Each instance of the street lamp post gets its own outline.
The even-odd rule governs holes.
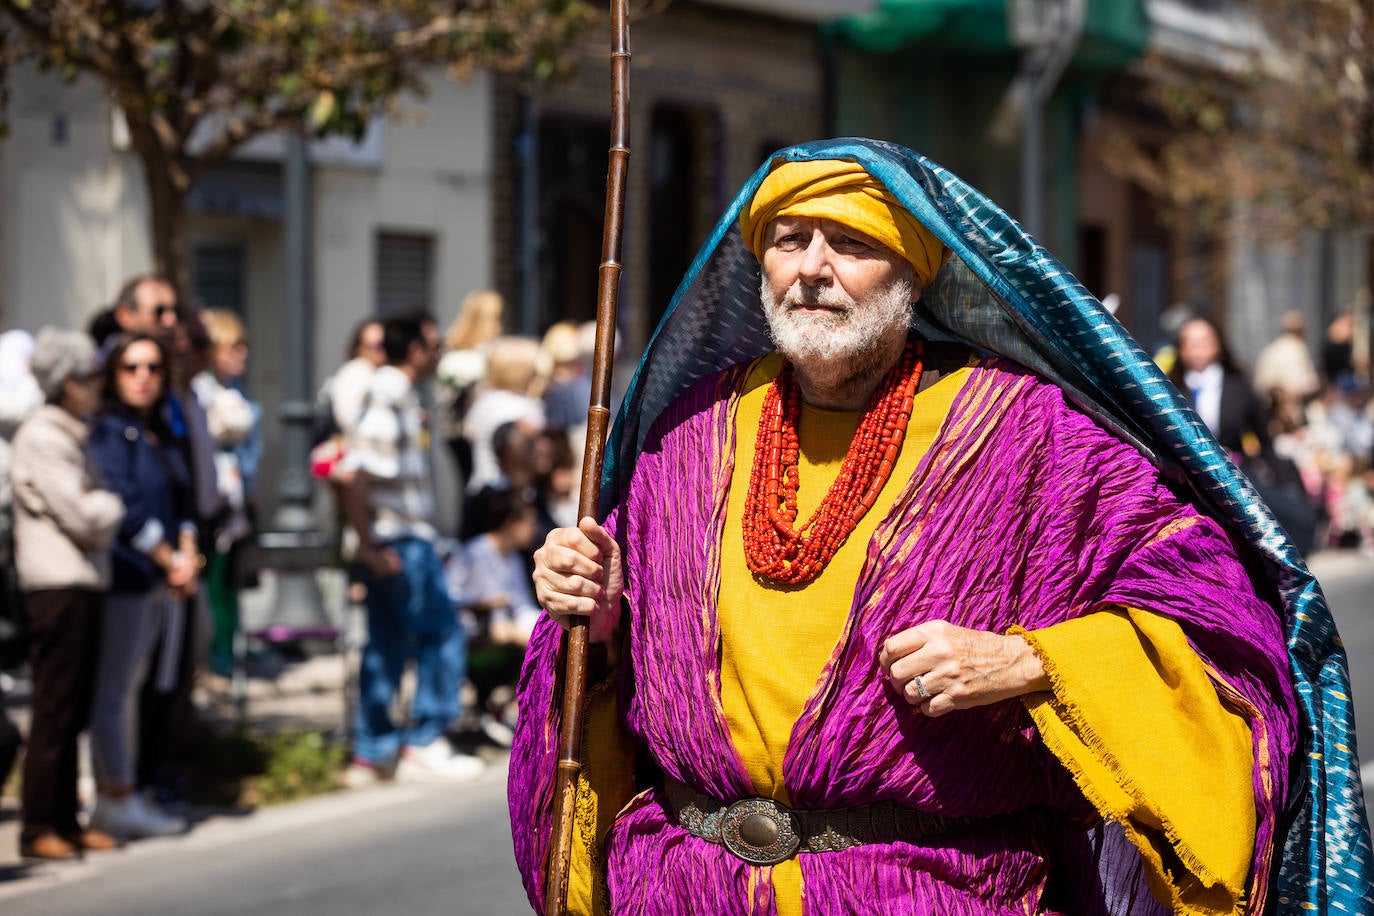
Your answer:
[[[270,643],[311,639],[336,640],[339,632],[326,615],[315,572],[330,561],[329,539],[318,527],[313,507],[314,486],[309,471],[310,433],[314,412],[311,395],[311,246],[308,148],[301,131],[286,132],[283,168],[284,226],[286,272],[284,314],[281,328],[286,358],[283,365],[282,442],[283,459],[278,492],[278,505],[269,527],[258,535],[256,565],[276,572],[275,600],[268,620],[250,634]],[[244,700],[241,676],[235,690],[241,705]]]
[[[1021,123],[1021,223],[1033,236],[1042,237],[1045,230],[1043,183],[1044,107],[1073,56],[1081,39],[1086,11],[1086,0],[1007,0],[1007,32],[1012,44],[1023,50],[1022,65],[996,121],[1004,126],[1008,119],[1005,114],[1019,111]]]

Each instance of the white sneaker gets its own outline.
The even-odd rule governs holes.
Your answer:
[[[344,788],[355,789],[364,788],[388,782],[394,778],[394,774],[360,758],[354,758],[342,774],[341,780]]]
[[[479,718],[479,726],[481,730],[489,740],[501,747],[508,748],[512,747],[515,734],[513,728],[501,719],[490,713],[483,713]]]
[[[95,807],[91,815],[89,826],[121,838],[133,838],[172,835],[185,832],[188,826],[185,819],[149,809],[137,793],[117,798],[98,796]]]
[[[485,770],[486,764],[478,757],[456,752],[446,738],[440,737],[425,747],[408,746],[402,751],[397,773],[398,779],[416,781],[439,781],[468,782],[477,779]]]

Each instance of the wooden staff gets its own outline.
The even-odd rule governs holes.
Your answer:
[[[612,122],[603,234],[602,259],[599,270],[596,338],[578,512],[579,519],[596,515],[600,496],[600,481],[610,417],[610,392],[619,284],[622,266],[620,262],[625,195],[629,156],[629,97],[628,0],[610,0],[613,46],[610,58],[612,82]],[[553,832],[545,885],[545,916],[561,916],[565,913],[573,834],[574,803],[581,766],[580,749],[584,717],[589,621],[586,617],[573,617],[566,635],[559,745],[553,813]]]

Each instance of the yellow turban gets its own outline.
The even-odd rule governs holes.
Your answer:
[[[895,198],[857,163],[839,160],[784,162],[764,179],[750,203],[741,213],[740,226],[745,243],[760,261],[766,245],[766,230],[771,221],[783,215],[832,219],[872,238],[901,256],[912,265],[921,286],[927,286],[949,256],[949,250]]]

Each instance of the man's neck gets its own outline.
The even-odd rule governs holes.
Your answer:
[[[804,402],[810,406],[836,410],[860,410],[865,407],[886,374],[901,356],[905,343],[905,337],[887,342],[868,358],[846,358],[825,362],[811,361],[806,365],[794,363],[793,369]]]

